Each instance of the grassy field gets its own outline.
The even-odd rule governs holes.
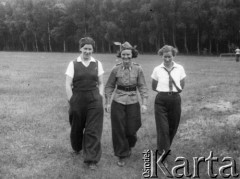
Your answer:
[[[148,113],[142,116],[143,125],[138,133],[139,139],[131,157],[128,161],[126,167],[121,168],[116,165],[117,160],[113,154],[111,135],[111,128],[109,114],[105,114],[102,141],[103,154],[97,171],[89,171],[83,163],[82,156],[73,156],[69,138],[70,128],[68,120],[68,105],[65,92],[65,71],[69,62],[77,57],[78,53],[31,53],[9,52],[0,52],[0,79],[1,83],[0,90],[0,178],[71,178],[90,179],[94,178],[101,179],[137,179],[142,178],[143,161],[141,156],[144,149],[156,150],[156,133],[153,106],[156,93],[151,90],[151,80],[150,76],[154,67],[162,62],[157,55],[141,55],[133,61],[142,64],[149,89]],[[185,156],[189,161],[192,170],[192,157],[208,157],[211,150],[214,156],[219,158],[219,162],[214,162],[214,172],[218,174],[218,167],[227,164],[221,161],[223,157],[230,156],[234,158],[237,164],[237,169],[240,173],[240,63],[236,63],[232,58],[185,56],[178,56],[175,60],[184,66],[187,74],[186,87],[182,94],[182,117],[179,129],[172,146],[173,156]],[[102,62],[105,71],[104,80],[106,81],[113,66],[117,62],[114,54],[94,54],[94,56]],[[207,174],[207,162],[200,164],[200,178],[206,179],[210,178]],[[158,171],[159,178],[165,178],[162,173]]]

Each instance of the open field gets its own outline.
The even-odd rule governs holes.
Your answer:
[[[143,161],[141,156],[144,149],[156,150],[156,132],[154,118],[153,104],[156,93],[151,90],[151,75],[153,68],[161,62],[157,55],[140,55],[135,61],[141,64],[144,70],[150,95],[148,104],[149,108],[148,112],[142,116],[143,125],[138,133],[139,139],[131,157],[125,167],[119,168],[116,164],[116,159],[113,155],[109,114],[105,114],[102,141],[103,154],[97,171],[89,171],[83,163],[82,156],[73,156],[69,138],[70,128],[68,120],[68,105],[65,92],[65,71],[70,60],[74,59],[79,55],[75,53],[31,53],[9,52],[0,52],[0,173],[0,178],[70,178],[90,179],[94,178],[101,179],[137,179],[142,178]],[[172,155],[186,157],[190,162],[190,169],[192,169],[192,157],[208,157],[211,150],[215,158],[219,156],[219,161],[214,163],[214,172],[218,173],[218,167],[228,163],[221,162],[223,157],[230,156],[235,159],[237,166],[237,172],[240,174],[240,63],[236,63],[232,57],[225,58],[213,57],[179,56],[175,60],[184,66],[187,74],[186,87],[182,94],[182,117],[179,129],[172,146]],[[96,58],[102,62],[105,71],[104,80],[106,81],[113,66],[117,62],[114,54],[93,54]],[[200,178],[206,179],[210,178],[207,174],[207,163],[200,163]],[[162,173],[158,171],[159,178],[165,178]]]

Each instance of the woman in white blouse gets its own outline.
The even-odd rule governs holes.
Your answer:
[[[169,151],[174,137],[177,131],[179,124],[181,113],[181,99],[180,94],[184,87],[185,83],[185,79],[186,75],[183,67],[175,62],[174,61],[177,51],[177,49],[169,45],[165,45],[157,52],[161,57],[163,61],[161,64],[154,68],[153,72],[151,76],[152,80],[152,89],[157,92],[154,108],[155,112],[155,117],[157,132],[157,145],[158,153],[163,156]]]

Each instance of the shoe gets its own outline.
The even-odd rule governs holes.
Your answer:
[[[89,169],[94,170],[98,169],[97,168],[97,165],[95,163],[91,163],[88,165]]]
[[[123,158],[119,158],[119,162],[118,160],[117,164],[120,168],[121,167],[125,166],[125,162]]]

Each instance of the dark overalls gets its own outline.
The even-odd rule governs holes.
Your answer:
[[[70,100],[69,119],[71,126],[71,132],[70,134],[71,144],[74,151],[78,152],[83,149],[84,159],[84,163],[96,163],[100,160],[101,154],[101,139],[103,124],[103,110],[102,97],[99,93],[98,82],[98,73],[97,62],[90,62],[89,66],[85,67],[81,62],[74,61],[74,66],[73,89],[73,94]]]

